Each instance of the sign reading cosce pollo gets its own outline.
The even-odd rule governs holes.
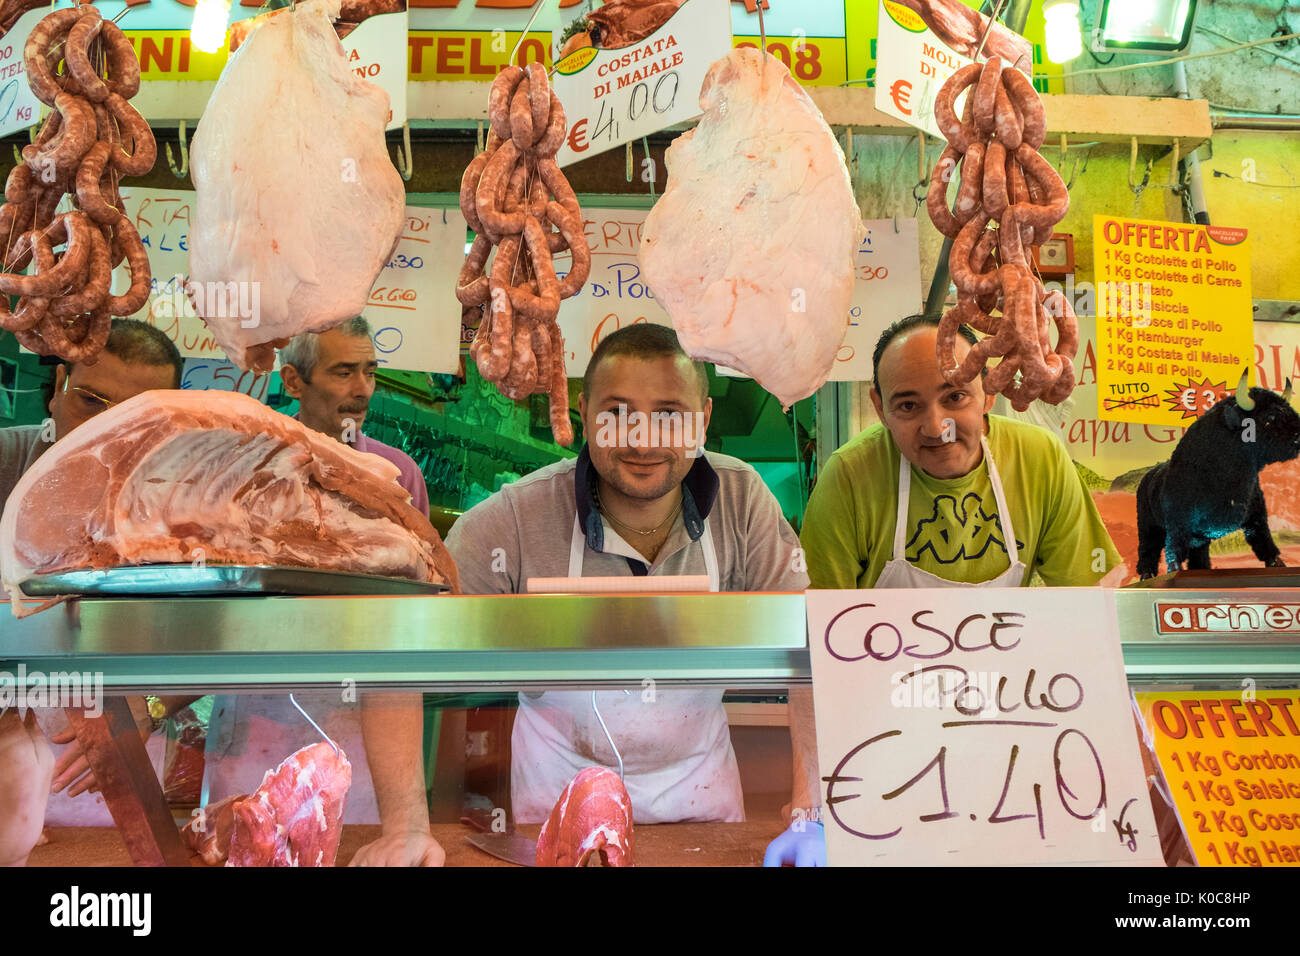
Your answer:
[[[584,21],[574,21],[557,35],[555,57],[556,69],[552,84],[565,109],[570,130],[556,157],[561,167],[700,116],[699,91],[710,65],[731,50],[730,5],[719,0],[686,0],[657,30],[640,40],[628,41],[625,34],[611,28],[603,32],[583,29]]]

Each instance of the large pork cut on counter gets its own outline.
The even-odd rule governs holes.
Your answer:
[[[786,406],[809,395],[826,381],[846,332],[854,279],[854,258],[864,232],[842,152],[820,112],[781,62],[755,49],[739,47],[712,65],[701,88],[700,103],[705,112],[697,127],[675,140],[667,150],[668,187],[646,218],[640,255],[643,273],[654,294],[670,316],[684,349],[694,358],[730,366],[754,378]]]
[[[360,452],[234,391],[148,391],[107,410],[65,436],[38,459],[15,486],[0,520],[0,575],[18,610],[19,583],[33,575],[73,569],[156,563],[267,564],[396,576],[459,588],[455,562],[426,517],[410,505],[408,493],[397,483],[398,469],[384,458]]]
[[[302,332],[325,330],[361,313],[382,267],[394,249],[405,220],[405,191],[386,148],[385,131],[391,107],[386,93],[351,70],[329,20],[338,16],[339,0],[313,0],[266,22],[230,57],[198,125],[191,151],[197,210],[189,238],[190,289],[195,307],[231,360],[244,369],[270,370],[274,360],[274,345]]]
[[[616,773],[601,767],[588,767],[578,773],[566,787],[539,833],[536,860],[536,866],[581,867],[592,865],[633,866],[633,823],[631,801],[622,781]]]
[[[301,749],[266,774],[260,787],[251,796],[233,803],[234,822],[226,866],[296,866],[326,867],[334,865],[341,834],[341,824],[346,797],[351,783],[351,766],[344,753],[325,741]]]

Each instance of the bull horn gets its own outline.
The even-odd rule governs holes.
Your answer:
[[[1282,395],[1282,401],[1289,403],[1292,395],[1292,383],[1289,377],[1286,380],[1286,387]]]
[[[1235,402],[1242,411],[1252,411],[1255,406],[1254,400],[1250,397],[1248,384],[1247,380],[1248,376],[1248,370],[1244,370],[1238,384],[1235,395]]]

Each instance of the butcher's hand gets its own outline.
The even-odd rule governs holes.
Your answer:
[[[49,792],[56,793],[68,787],[68,797],[75,797],[84,792],[95,792],[100,788],[82,751],[74,729],[70,726],[48,738],[54,744],[69,744],[59,755],[54,766],[54,778]],[[147,710],[147,705],[142,697],[131,697],[128,701],[128,706],[140,731],[142,739],[147,742],[151,732],[152,722]]]
[[[349,863],[348,866],[389,867],[439,867],[445,864],[446,853],[429,832],[414,831],[409,833],[384,835],[377,840],[360,848]]]
[[[764,867],[778,867],[788,864],[798,867],[827,867],[826,849],[823,824],[816,822],[796,820],[788,829],[769,844],[764,859]]]

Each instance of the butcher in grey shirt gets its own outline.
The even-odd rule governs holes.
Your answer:
[[[460,517],[446,537],[466,594],[522,594],[530,577],[706,575],[713,590],[801,591],[808,586],[798,539],[754,469],[733,457],[702,453],[711,406],[704,367],[688,360],[671,328],[637,323],[603,339],[588,365],[579,404],[588,443],[576,460],[558,462],[504,488]],[[720,689],[642,691],[618,691],[598,693],[599,708],[624,760],[625,781],[637,823],[744,819],[743,800]],[[584,766],[618,764],[592,712],[590,692],[522,693],[512,738],[512,805],[517,822],[544,820],[568,782]],[[429,830],[426,797],[421,787],[401,787],[398,767],[420,762],[421,728],[420,697],[417,693],[388,719],[394,767],[373,771],[377,787],[400,797],[391,818],[408,822],[357,853],[352,865],[421,865],[444,857]],[[650,413],[679,422],[677,434],[638,432],[635,417]]]
[[[577,458],[550,465],[504,488],[459,518],[447,538],[466,594],[525,593],[530,577],[706,576],[712,591],[802,591],[807,585],[797,537],[755,469],[734,457],[702,451],[711,405],[703,366],[690,361],[668,327],[637,323],[605,338],[589,362],[579,406],[588,442]],[[624,758],[624,778],[638,823],[744,820],[743,798],[720,688],[628,693],[617,691],[598,693],[600,715]],[[512,804],[517,822],[544,821],[567,782],[585,766],[617,767],[617,760],[594,711],[590,692],[522,693],[512,737]]]

